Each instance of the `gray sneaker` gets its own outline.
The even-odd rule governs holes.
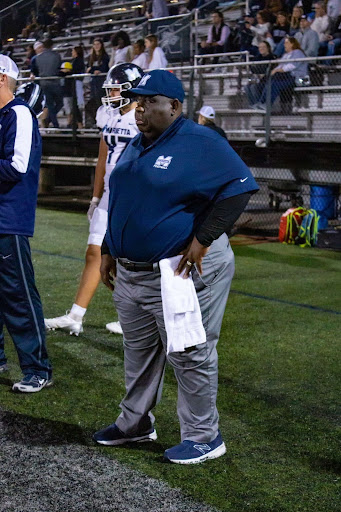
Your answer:
[[[6,363],[1,365],[0,366],[0,374],[5,372],[10,370],[9,369],[9,368],[7,364]]]

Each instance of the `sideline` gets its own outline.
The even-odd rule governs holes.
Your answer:
[[[333,310],[307,304],[290,301],[283,299],[276,298],[245,292],[240,291],[231,289],[230,292],[235,294],[258,299],[265,300],[286,305],[314,310],[319,312],[332,314],[341,315],[341,311]],[[84,258],[80,258],[67,255],[51,253],[46,251],[36,249],[32,249],[32,252],[40,254],[49,256],[53,256],[65,259],[70,259],[76,261],[80,261],[84,262]]]
[[[302,303],[298,303],[282,299],[274,298],[261,295],[250,293],[230,289],[230,293],[232,293],[249,297],[254,298],[280,303],[292,306],[297,307],[305,308],[325,313],[329,313],[339,315],[341,314],[341,311],[332,310],[323,308],[316,306],[311,305]]]

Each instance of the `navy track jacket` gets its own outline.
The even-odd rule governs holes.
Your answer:
[[[37,198],[38,184],[42,147],[42,142],[38,127],[37,119],[26,103],[19,99],[14,99],[0,110],[0,234],[12,234],[32,236],[34,231],[35,213]]]

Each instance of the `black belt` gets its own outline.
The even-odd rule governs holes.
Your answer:
[[[134,262],[127,259],[118,258],[117,260],[119,264],[129,271],[136,272],[143,271],[159,273],[160,271],[159,263],[158,262],[154,263],[142,262]]]

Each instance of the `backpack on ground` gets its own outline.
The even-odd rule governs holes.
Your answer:
[[[315,246],[317,242],[318,229],[318,225],[319,217],[315,209],[309,209],[306,214],[303,218],[301,225],[298,232],[298,235],[295,240],[295,244],[300,245],[301,247],[310,246],[308,247]]]
[[[317,240],[318,226],[318,222],[319,218],[316,211],[312,209],[308,210],[302,206],[297,208],[290,208],[281,216],[279,231],[279,240],[283,243],[300,245],[302,247],[315,245]]]

